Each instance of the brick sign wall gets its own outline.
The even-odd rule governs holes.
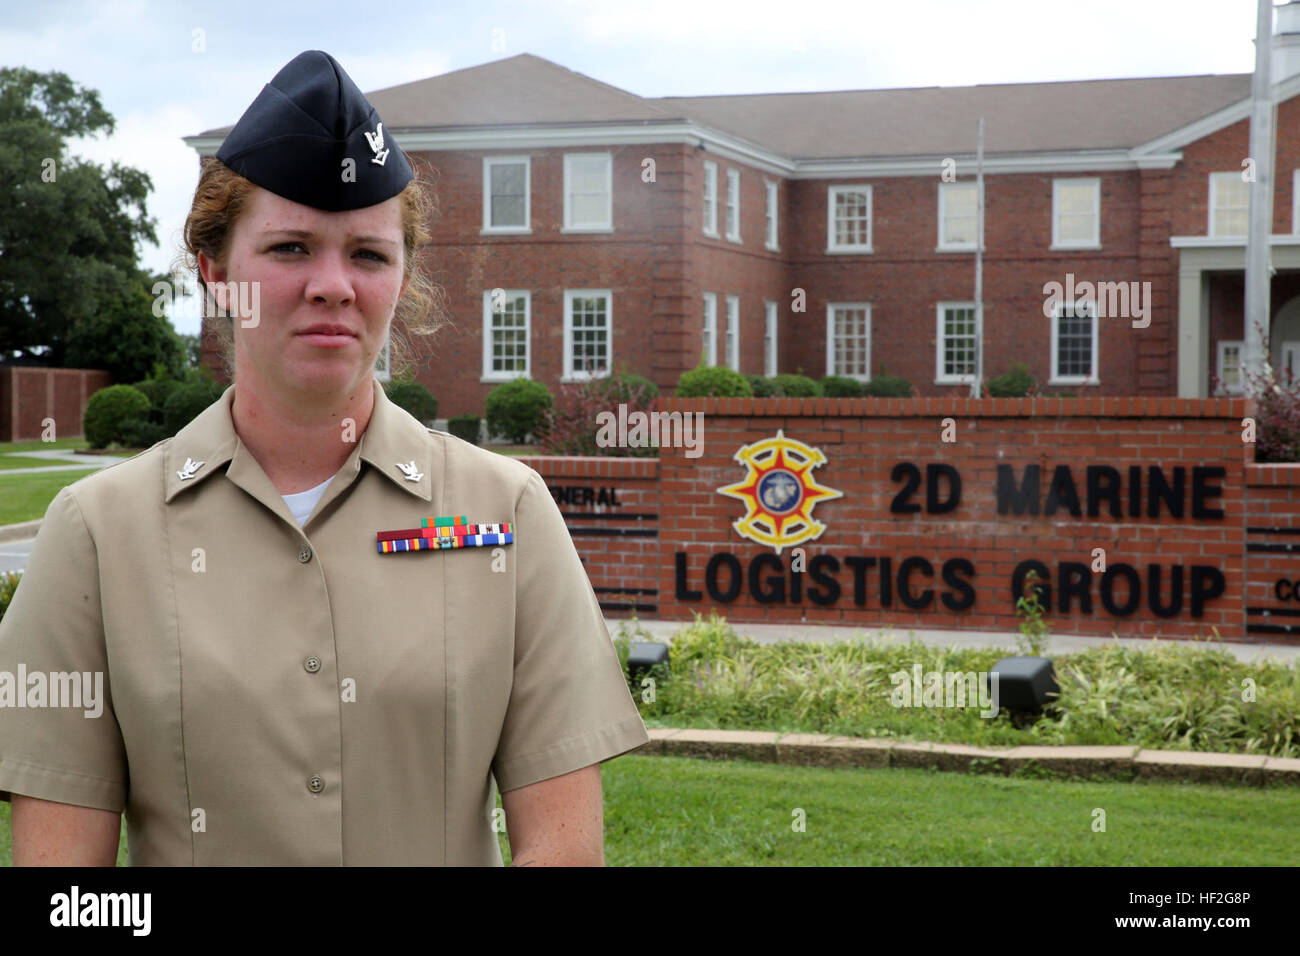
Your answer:
[[[83,415],[89,396],[112,383],[111,375],[103,370],[55,369],[39,367],[11,366],[0,369],[0,441],[17,441],[42,439],[44,430],[43,421],[53,419],[55,437],[80,437],[83,433]]]
[[[561,512],[603,608],[611,612],[630,612],[654,616],[658,610],[659,517],[658,460],[645,458],[528,458],[520,460],[537,470],[545,480]]]
[[[806,621],[868,627],[1016,630],[1015,598],[1030,567],[1047,579],[1050,592],[1046,614],[1054,633],[1112,636],[1219,637],[1232,640],[1300,641],[1300,465],[1256,465],[1241,426],[1249,405],[1242,399],[1111,398],[1030,400],[921,398],[902,400],[664,400],[662,411],[704,413],[703,454],[689,458],[684,448],[661,448],[658,461],[619,459],[530,459],[552,487],[598,592],[612,612],[635,606],[643,613],[679,620],[714,607],[735,621]],[[617,501],[600,502],[601,487],[616,489]],[[824,463],[810,465],[807,452],[824,456]],[[735,522],[764,543],[741,536]]]

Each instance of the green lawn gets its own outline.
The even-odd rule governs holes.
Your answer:
[[[97,470],[97,469],[80,470],[4,476],[0,473],[0,525],[29,521],[42,518],[53,498],[61,488]]]
[[[848,866],[871,865],[1295,866],[1295,821],[1300,812],[1300,792],[1295,789],[1130,782],[1079,782],[899,769],[872,770],[812,768],[632,755],[603,765],[607,865],[635,866]],[[0,866],[11,863],[7,804],[0,804]],[[1105,811],[1105,832],[1093,831],[1097,808]],[[804,833],[793,830],[796,809],[806,813]],[[508,842],[501,836],[503,858],[509,863]],[[118,862],[125,863],[125,835]]]

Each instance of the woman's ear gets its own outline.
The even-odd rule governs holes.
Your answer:
[[[199,252],[197,257],[199,270],[208,292],[214,299],[218,307],[224,313],[227,309],[226,296],[227,288],[226,283],[227,269],[219,265],[203,252]]]

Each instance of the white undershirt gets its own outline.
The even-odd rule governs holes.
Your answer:
[[[289,509],[301,527],[310,515],[326,489],[333,479],[332,476],[321,484],[306,491],[294,494],[282,495]]]

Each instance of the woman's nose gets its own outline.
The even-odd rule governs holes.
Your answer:
[[[317,253],[312,262],[311,272],[305,292],[310,301],[330,306],[348,306],[354,301],[354,291],[349,278],[345,254],[341,251],[331,250]]]

